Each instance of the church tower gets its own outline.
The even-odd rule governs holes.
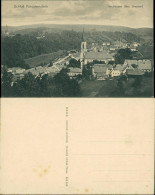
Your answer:
[[[82,37],[81,48],[81,52],[80,56],[81,68],[82,70],[85,60],[85,52],[87,51],[86,46],[86,41],[84,41],[84,27],[83,29]]]

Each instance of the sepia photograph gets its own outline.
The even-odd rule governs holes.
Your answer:
[[[1,74],[0,129],[0,195],[138,195],[154,195],[154,190],[154,113],[155,104],[154,97],[154,71],[153,4],[154,0],[2,0],[1,29]]]
[[[2,97],[99,97],[154,97],[153,83],[154,77],[153,36],[153,0],[88,0],[58,1],[54,0],[46,1],[16,1],[2,0],[2,18],[1,45],[2,53],[1,68],[2,72],[1,77],[2,93]]]

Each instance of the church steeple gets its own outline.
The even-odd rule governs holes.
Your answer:
[[[81,68],[82,70],[84,63],[85,65],[85,54],[87,50],[86,47],[86,41],[84,39],[84,26],[83,29],[82,36],[81,49],[80,60],[81,64]]]
[[[83,26],[82,38],[82,42],[84,42],[84,28]]]

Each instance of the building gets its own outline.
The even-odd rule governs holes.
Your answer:
[[[111,77],[115,77],[120,76],[121,72],[121,71],[116,68],[114,68],[111,72]]]
[[[116,67],[117,71],[118,69],[123,75],[125,73],[127,69],[129,69],[128,65],[117,64]]]
[[[92,69],[92,75],[98,80],[105,80],[107,77],[108,79],[109,73],[107,65],[101,64],[94,64],[94,67]]]
[[[87,52],[86,45],[86,41],[84,41],[84,28],[83,30],[82,37],[81,47],[80,60],[81,64],[81,68],[82,70],[84,63],[85,65],[85,53]]]
[[[75,53],[69,56],[72,58],[73,58],[78,61],[79,59],[80,61],[80,54],[82,53],[79,52]]]
[[[118,48],[116,49],[121,48],[122,48],[123,44],[121,41],[122,40],[118,40],[113,43],[115,48]]]
[[[18,67],[11,67],[13,68],[8,68],[8,72],[12,73],[13,74],[22,74],[25,70],[25,69]]]
[[[128,70],[129,69],[137,68],[145,72],[151,72],[152,71],[152,67],[151,62],[150,60],[125,60],[124,65],[125,67],[126,65]]]
[[[133,51],[137,51],[138,50],[134,47],[131,47],[130,49],[133,53]]]
[[[111,46],[109,50],[112,52],[116,51],[118,49],[116,47],[112,46]]]
[[[110,46],[110,42],[103,42],[102,45],[105,46]]]
[[[27,74],[28,72],[32,73],[35,77],[40,76],[42,77],[43,75],[51,73],[52,75],[52,73],[55,74],[60,72],[63,67],[64,66],[58,66],[54,65],[50,67],[48,67],[40,66],[26,70],[25,72],[24,70],[24,74]]]
[[[136,48],[137,47],[141,44],[138,44],[140,43],[134,42],[133,41],[132,46]]]
[[[151,72],[152,70],[151,61],[149,60],[140,60],[136,63],[138,64],[138,69],[142,70],[144,72]]]
[[[85,65],[91,62],[96,61],[101,61],[107,63],[110,61],[114,61],[114,59],[113,55],[106,51],[96,51],[98,50],[90,51],[88,53],[86,46],[86,41],[84,39],[84,29],[83,31],[82,37],[81,48],[80,58],[81,66],[82,69],[83,65]],[[109,46],[109,43],[108,44]],[[77,57],[76,58],[77,60]]]
[[[113,66],[111,65],[107,65],[108,70],[107,73],[109,76],[110,76],[113,69]]]
[[[144,75],[144,72],[143,71],[136,68],[134,69],[129,69],[126,71],[126,75],[130,77],[140,76]]]
[[[72,58],[70,56],[66,58],[63,62],[64,65],[69,65],[69,62]]]
[[[129,66],[133,65],[133,64],[137,65],[137,60],[125,60],[124,62],[124,66],[128,65]]]
[[[70,67],[69,70],[68,74],[70,78],[74,78],[79,75],[82,75],[82,69],[80,68],[76,68]]]
[[[89,51],[91,52],[86,52],[85,55],[84,64],[86,64],[90,62],[96,61],[100,61],[106,63],[108,63],[110,61],[114,61],[114,59],[113,55],[110,54],[106,52],[102,51],[103,52],[99,52]]]

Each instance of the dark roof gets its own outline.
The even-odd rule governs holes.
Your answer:
[[[139,76],[144,74],[144,72],[138,69],[127,69],[126,74],[132,76]]]
[[[88,59],[102,60],[109,59],[113,58],[114,57],[110,54],[106,52],[99,52],[89,51],[91,52],[86,52],[85,54],[85,58]]]
[[[99,64],[95,64],[94,67],[94,72],[98,75],[105,75],[108,68],[107,65]]]

